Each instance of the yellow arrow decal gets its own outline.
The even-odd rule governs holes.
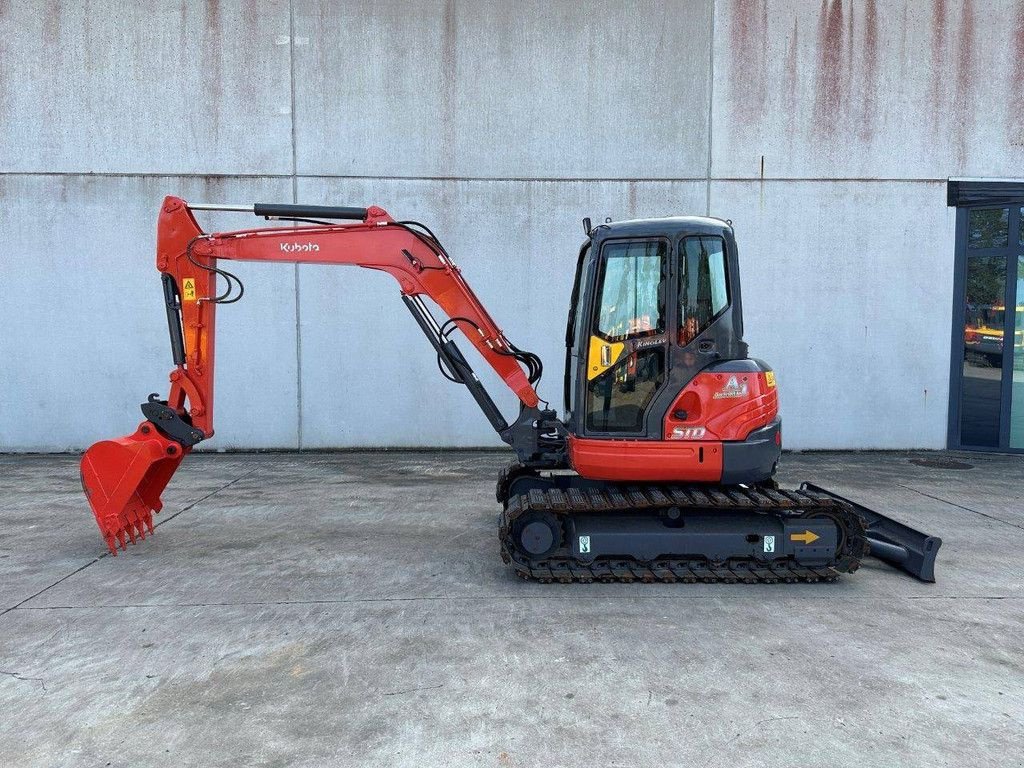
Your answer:
[[[810,544],[819,539],[821,537],[807,529],[804,533],[795,533],[790,535],[790,539],[793,541],[799,541],[805,544]]]

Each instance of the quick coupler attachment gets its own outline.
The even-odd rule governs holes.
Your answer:
[[[164,433],[153,421],[145,420],[132,435],[95,443],[83,455],[80,467],[82,484],[101,533],[111,553],[116,555],[117,550],[154,532],[153,515],[162,509],[161,494],[193,443],[185,445]]]
[[[158,393],[152,393],[141,407],[144,416],[164,435],[189,448],[206,438],[203,432],[190,424],[174,409],[169,406],[166,401],[159,399]]]
[[[925,582],[935,583],[934,569],[935,559],[942,542],[941,538],[928,535],[875,511],[816,485],[805,482],[800,486],[801,490],[824,494],[850,506],[866,523],[865,537],[870,547],[870,555]]]

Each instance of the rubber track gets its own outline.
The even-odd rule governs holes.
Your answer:
[[[610,489],[537,489],[509,498],[501,516],[499,532],[502,558],[521,578],[543,582],[570,582],[759,583],[833,582],[843,573],[855,572],[868,551],[863,519],[849,506],[831,497],[810,491],[716,486],[660,486],[632,486]],[[511,534],[514,521],[521,515],[533,510],[565,515],[581,512],[646,512],[656,514],[671,507],[677,507],[684,513],[711,511],[764,512],[789,517],[829,516],[844,529],[845,541],[834,566],[811,568],[784,560],[768,564],[750,559],[733,559],[723,565],[702,560],[660,559],[652,561],[618,560],[600,560],[587,563],[558,553],[534,561],[515,549]]]

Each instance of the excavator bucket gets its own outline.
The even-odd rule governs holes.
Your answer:
[[[161,435],[150,422],[143,422],[134,434],[115,439],[97,442],[86,451],[81,460],[81,481],[101,533],[112,554],[116,555],[118,546],[123,550],[127,544],[154,532],[153,515],[163,509],[160,495],[188,451],[178,443]]]

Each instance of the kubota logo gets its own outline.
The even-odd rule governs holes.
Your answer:
[[[319,252],[320,248],[318,244],[310,242],[305,243],[280,243],[280,250],[285,253],[304,252]]]

